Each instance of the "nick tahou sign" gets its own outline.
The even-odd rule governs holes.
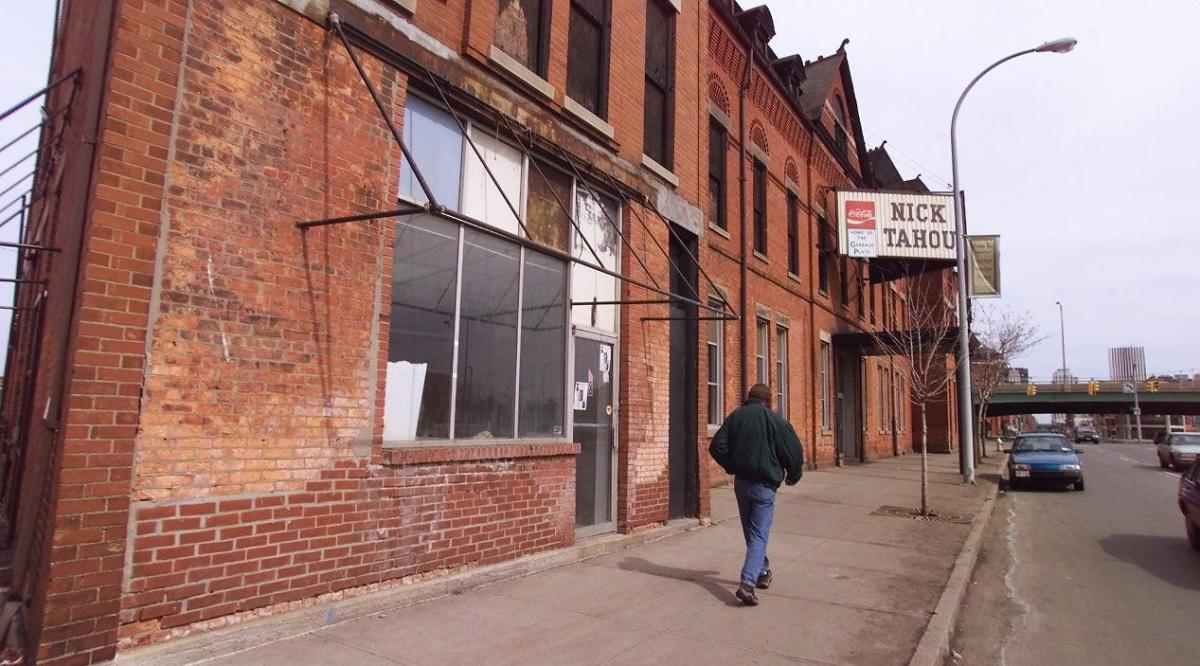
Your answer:
[[[837,191],[838,221],[841,253],[853,257],[892,257],[922,259],[955,259],[955,228],[953,214],[953,201],[951,195],[886,193],[863,191]]]

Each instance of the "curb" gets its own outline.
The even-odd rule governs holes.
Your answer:
[[[705,527],[708,520],[679,519],[662,526],[630,534],[612,534],[587,539],[566,548],[531,555],[501,563],[477,567],[438,578],[411,583],[394,580],[391,587],[380,590],[365,590],[350,598],[314,603],[303,608],[260,617],[249,616],[235,624],[208,631],[202,631],[156,644],[120,651],[114,661],[118,664],[136,666],[185,666],[228,656],[305,634],[329,626],[467,591],[479,587],[523,577],[623,550]]]
[[[981,549],[983,535],[994,509],[1000,486],[998,481],[989,490],[984,500],[985,507],[974,518],[971,529],[949,577],[945,588],[922,635],[908,666],[941,666],[949,651],[951,638]],[[998,472],[1003,472],[1006,457],[1001,459]]]

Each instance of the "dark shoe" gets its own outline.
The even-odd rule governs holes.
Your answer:
[[[751,606],[756,606],[759,602],[753,587],[745,584],[741,584],[735,593],[735,595],[744,605]]]
[[[768,568],[761,573],[756,582],[755,587],[765,590],[769,588],[773,579],[772,571]]]

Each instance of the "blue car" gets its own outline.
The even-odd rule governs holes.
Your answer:
[[[1181,476],[1178,493],[1178,502],[1185,519],[1186,532],[1191,548],[1200,552],[1200,460],[1198,460]]]
[[[1009,482],[1010,488],[1017,488],[1035,483],[1044,484],[1072,485],[1075,490],[1083,491],[1085,487],[1082,469],[1078,456],[1079,452],[1064,435],[1056,433],[1026,433],[1018,436],[1009,451],[1011,454],[1008,462]]]

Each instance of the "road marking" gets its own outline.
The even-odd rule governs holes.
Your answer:
[[[1015,505],[1017,501],[1014,496],[1008,507],[1007,532],[1005,536],[1006,544],[1009,555],[1009,566],[1004,575],[1004,582],[1007,593],[1010,599],[1017,604],[1019,612],[1017,617],[1013,621],[1009,634],[1004,640],[1000,654],[1000,660],[1001,666],[1007,666],[1007,653],[1010,646],[1010,641],[1015,638],[1019,630],[1025,626],[1027,617],[1032,614],[1033,610],[1032,606],[1019,596],[1013,577],[1018,569],[1019,557],[1016,545],[1015,532]]]

